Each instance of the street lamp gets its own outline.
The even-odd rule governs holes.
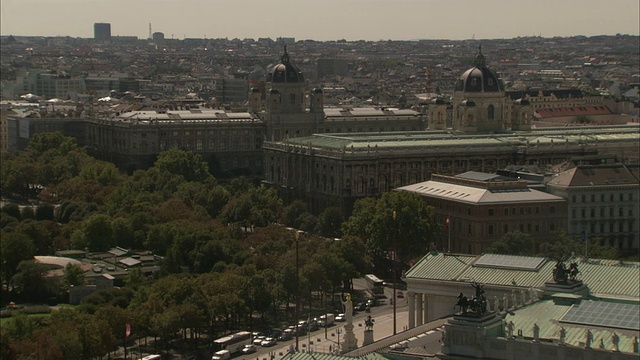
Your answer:
[[[296,285],[296,295],[295,318],[295,347],[296,351],[299,351],[299,330],[300,293],[299,270],[299,249],[298,244],[301,231],[295,231],[295,263],[296,271],[295,275]]]
[[[396,220],[397,214],[395,210],[393,212],[393,224],[394,222],[393,229],[393,302],[392,300],[393,306],[393,334],[396,335],[396,306],[397,298],[396,294],[397,282],[397,264],[396,258],[397,250],[396,239],[397,225]]]

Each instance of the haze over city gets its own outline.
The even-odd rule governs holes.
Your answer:
[[[493,39],[535,35],[546,37],[583,35],[587,36],[625,34],[638,35],[640,27],[640,6],[638,0],[586,1],[564,1],[542,0],[534,2],[495,0],[475,1],[453,0],[340,0],[311,1],[289,0],[261,1],[244,0],[224,1],[192,0],[115,0],[111,1],[63,0],[1,0],[0,5],[0,31],[1,35],[92,37],[94,22],[111,22],[113,36],[148,37],[150,22],[154,31],[163,32],[167,38],[229,38],[292,37],[298,40],[309,39],[324,41],[345,39],[351,41],[361,40],[468,39]]]

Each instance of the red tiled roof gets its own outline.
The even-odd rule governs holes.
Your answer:
[[[587,106],[583,106],[560,108],[553,108],[537,109],[535,112],[537,118],[546,118],[563,117],[574,116],[587,115],[585,116],[594,115],[607,115],[612,114],[611,110],[607,106],[599,105],[591,105]]]

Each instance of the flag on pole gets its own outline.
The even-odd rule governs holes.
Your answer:
[[[444,228],[447,229],[449,228],[450,224],[450,217],[448,214],[445,220],[445,223]]]
[[[129,323],[127,323],[125,329],[125,338],[128,338],[130,335],[131,331],[131,327]]]

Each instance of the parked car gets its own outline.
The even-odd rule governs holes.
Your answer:
[[[344,322],[346,321],[346,317],[344,313],[341,313],[337,315],[334,320],[337,322]]]
[[[264,347],[268,347],[276,345],[277,341],[275,338],[268,337],[264,339],[260,345]]]
[[[257,350],[256,346],[252,344],[248,344],[244,346],[244,348],[240,351],[244,354],[248,354],[256,352]]]

